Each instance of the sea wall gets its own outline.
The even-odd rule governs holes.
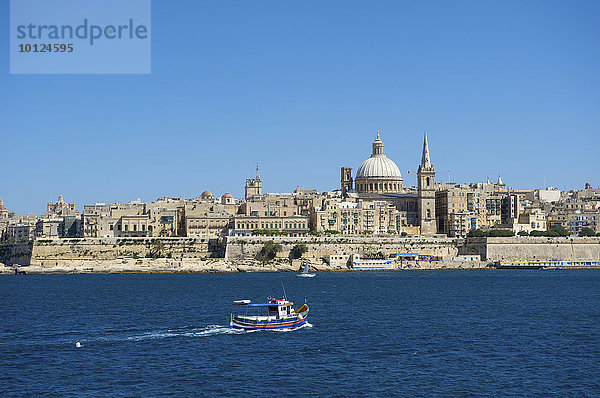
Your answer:
[[[305,244],[309,250],[302,257],[315,259],[332,255],[346,255],[357,253],[362,255],[381,252],[387,255],[400,252],[417,252],[421,254],[448,257],[453,257],[458,254],[457,241],[451,238],[441,237],[347,237],[340,236],[330,237],[266,237],[255,236],[251,237],[226,237],[225,259],[229,261],[254,258],[266,242],[271,240],[281,245],[283,250],[278,253],[278,258],[287,258],[292,248],[297,244]]]
[[[113,260],[121,257],[136,258],[154,257],[167,258],[205,258],[214,256],[219,253],[220,248],[216,243],[207,239],[193,238],[68,238],[64,239],[37,239],[33,245],[30,265],[41,266],[55,266],[64,261],[84,261]]]
[[[461,250],[461,254],[480,254],[483,260],[489,261],[508,260],[600,260],[600,238],[596,237],[523,237],[518,236],[514,237],[474,238],[467,238],[465,246]]]
[[[27,242],[23,242],[0,244],[0,263],[7,265],[19,264],[22,265],[29,265],[31,261],[33,243],[31,241]]]

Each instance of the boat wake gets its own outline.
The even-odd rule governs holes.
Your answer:
[[[58,335],[51,336],[47,335],[40,339],[23,341],[21,345],[55,345],[62,346],[67,345],[76,348],[82,348],[106,344],[121,342],[138,342],[152,340],[176,338],[197,338],[224,335],[240,335],[257,332],[289,332],[306,328],[312,328],[311,324],[307,322],[303,325],[297,328],[291,329],[267,330],[250,330],[230,329],[229,325],[209,325],[202,327],[185,327],[172,329],[149,331],[148,332],[140,331],[132,332],[131,330],[115,331],[108,334],[102,333],[98,336],[94,337],[84,337],[80,330],[79,333],[69,332],[69,337]]]
[[[289,329],[280,329],[250,330],[230,329],[229,326],[219,325],[210,325],[198,328],[187,328],[173,329],[143,333],[138,335],[129,336],[124,340],[131,341],[139,341],[157,339],[184,337],[191,338],[202,337],[206,337],[218,335],[237,335],[258,332],[289,332],[306,328],[313,328],[312,324],[306,322],[305,324],[297,328]]]
[[[133,341],[137,341],[168,338],[185,337],[191,338],[198,337],[204,337],[227,334],[235,334],[235,331],[226,326],[220,325],[208,325],[208,326],[197,328],[188,328],[170,329],[162,331],[155,331],[127,337],[126,340]]]

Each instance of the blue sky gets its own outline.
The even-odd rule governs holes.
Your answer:
[[[376,129],[380,129],[387,155],[398,164],[407,185],[415,185],[414,171],[420,160],[423,132],[427,129],[432,162],[440,173],[437,180],[465,183],[501,178],[509,185],[521,189],[551,185],[563,189],[582,188],[586,181],[600,186],[600,33],[598,1],[261,1],[152,1],[152,73],[148,75],[9,75],[9,40],[4,34],[0,50],[0,195],[9,209],[19,214],[44,212],[46,203],[61,194],[78,205],[100,202],[125,202],[138,198],[150,201],[162,196],[195,197],[207,188],[218,196],[228,192],[242,198],[245,178],[252,176],[259,162],[265,192],[289,192],[298,187],[322,191],[339,187],[340,166],[356,168],[369,156]],[[1,30],[8,32],[9,6],[6,0],[0,4],[3,15]]]

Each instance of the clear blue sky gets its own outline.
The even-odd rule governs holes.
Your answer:
[[[398,164],[407,186],[415,184],[415,177],[406,171],[415,170],[420,160],[423,131],[428,131],[432,163],[441,173],[438,178],[466,183],[501,178],[515,188],[539,188],[546,184],[565,189],[582,188],[586,181],[600,186],[600,23],[600,1],[244,1],[152,0],[152,75],[9,75],[8,35],[1,40],[0,109],[0,195],[9,209],[19,214],[45,211],[45,204],[62,194],[82,211],[83,205],[96,202],[125,202],[138,198],[150,201],[162,196],[195,197],[208,188],[218,197],[227,191],[242,198],[245,178],[252,176],[258,161],[265,192],[290,192],[297,186],[322,191],[339,187],[340,166],[351,166],[355,169],[369,156],[376,129],[380,129],[388,156]],[[1,31],[8,32],[9,1],[1,1]]]

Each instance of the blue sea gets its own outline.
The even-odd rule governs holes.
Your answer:
[[[75,396],[94,397],[119,396],[305,396],[348,397],[381,396],[514,396],[600,396],[600,270],[493,270],[441,271],[321,272],[314,278],[298,278],[292,273],[84,275],[0,276],[0,391],[2,396]],[[289,299],[300,305],[306,300],[310,307],[309,326],[293,331],[234,332],[227,327],[234,299],[264,300],[268,296],[282,296],[282,283]]]

